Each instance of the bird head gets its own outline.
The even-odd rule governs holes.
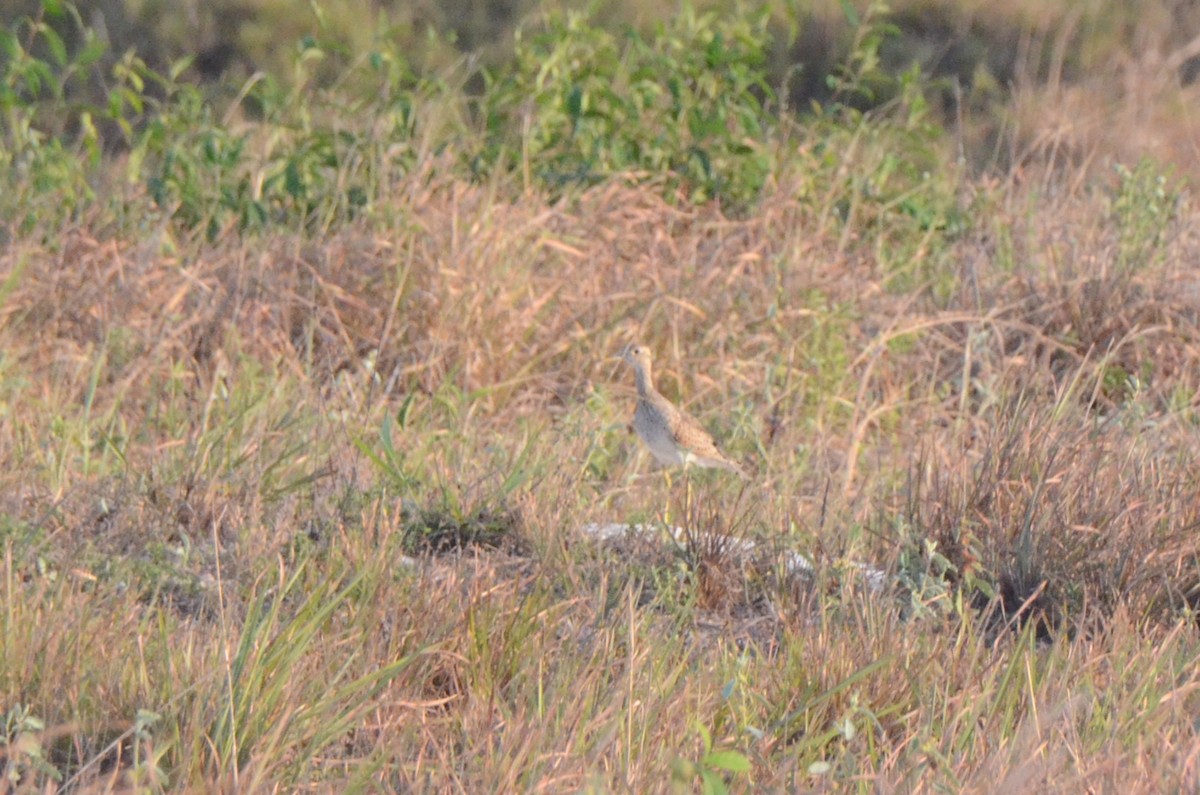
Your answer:
[[[620,356],[621,359],[636,368],[641,368],[648,372],[650,368],[651,360],[651,354],[649,349],[642,345],[634,343],[625,347]]]

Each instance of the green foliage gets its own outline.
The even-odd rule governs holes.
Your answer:
[[[897,35],[900,30],[888,21],[889,5],[882,0],[872,0],[861,16],[848,0],[839,0],[843,12],[854,33],[847,59],[826,79],[836,102],[859,107],[869,107],[875,105],[881,95],[895,94],[897,80],[884,70],[881,62],[880,51],[886,40]]]
[[[62,8],[84,35],[84,45],[72,54],[55,28],[40,18],[22,17],[6,27],[0,25],[0,175],[7,187],[0,195],[0,219],[11,219],[19,230],[29,230],[38,219],[62,217],[95,197],[86,175],[100,163],[99,135],[94,120],[101,112],[70,100],[68,88],[81,80],[105,52],[105,46],[93,31],[86,27],[74,6],[67,2]],[[68,143],[68,129],[74,126],[76,144]],[[34,54],[44,49],[46,56]]]
[[[28,785],[33,777],[42,776],[62,782],[62,773],[47,759],[47,750],[43,742],[45,723],[23,704],[15,704],[3,715],[3,724],[0,728],[0,740],[5,761],[2,768],[6,791],[20,790],[22,784]]]
[[[246,135],[234,132],[215,119],[215,110],[195,87],[164,80],[167,96],[136,141],[133,161],[144,166],[142,175],[130,174],[131,178],[144,177],[149,196],[156,206],[188,228],[202,227],[210,240],[215,239],[231,217],[242,228],[261,228],[267,219],[266,206],[252,185],[246,148]]]
[[[942,617],[953,614],[956,605],[961,608],[961,603],[955,599],[955,586],[959,573],[951,561],[938,550],[936,542],[927,538],[919,546],[911,542],[902,548],[898,564],[898,584],[908,595],[908,611],[913,618]]]
[[[231,227],[241,232],[259,231],[281,223],[315,231],[361,214],[377,191],[382,169],[407,169],[415,158],[408,144],[415,129],[412,94],[396,83],[408,79],[396,57],[374,53],[346,75],[349,81],[365,72],[370,78],[372,126],[345,122],[363,116],[365,100],[355,94],[331,95],[312,93],[299,78],[286,91],[270,76],[250,82],[243,90],[242,101],[262,118],[230,125],[230,118],[241,117],[236,107],[221,114],[199,88],[176,79],[187,64],[177,63],[167,75],[157,75],[136,60],[129,73],[156,81],[165,95],[133,142],[131,179],[144,179],[152,201],[186,227],[203,229],[210,240]],[[302,41],[296,55],[296,71],[301,74],[324,57],[315,41]],[[386,97],[386,103],[373,102],[377,92]]]
[[[51,26],[27,17],[0,31],[0,115],[5,119],[0,140],[0,168],[18,189],[0,198],[0,210],[26,228],[39,219],[57,218],[97,199],[91,184],[102,169],[103,148],[128,149],[123,182],[144,187],[154,206],[187,229],[200,229],[212,240],[229,228],[246,233],[283,223],[315,231],[362,213],[394,170],[403,173],[415,163],[416,107],[419,93],[432,94],[444,88],[434,81],[417,81],[400,51],[383,45],[342,68],[340,92],[317,92],[308,78],[328,54],[316,40],[306,36],[294,50],[294,73],[285,91],[272,76],[255,76],[242,88],[230,107],[222,111],[204,88],[183,79],[192,59],[181,59],[162,72],[150,67],[134,50],[126,53],[110,67],[105,95],[97,106],[73,98],[72,86],[87,69],[101,69],[105,47],[71,3],[63,4],[82,32],[84,45],[72,55]],[[51,60],[34,57],[22,42],[45,43]],[[136,200],[120,192],[107,200],[117,204]]]
[[[860,18],[848,3],[843,4],[856,35],[846,63],[829,79],[834,98],[828,106],[815,108],[817,116],[808,122],[807,138],[814,142],[797,161],[787,164],[818,214],[823,229],[843,242],[859,237],[872,241],[888,289],[898,293],[927,288],[940,300],[951,294],[956,273],[946,255],[952,242],[967,230],[967,216],[959,206],[957,167],[945,157],[945,132],[931,111],[925,94],[932,89],[917,65],[896,76],[882,71],[879,48],[897,29],[887,21],[887,4],[874,2]]]
[[[169,778],[163,766],[164,758],[168,755],[169,743],[156,743],[155,733],[161,726],[163,719],[158,713],[149,710],[138,709],[131,732],[131,776],[136,786],[152,792],[162,789]]]
[[[681,191],[693,201],[719,198],[739,204],[753,199],[764,183],[773,161],[767,141],[772,124],[763,104],[772,98],[763,67],[768,38],[765,13],[739,17],[699,14],[689,4],[648,39],[631,30],[617,36],[593,24],[587,15],[572,12],[550,20],[543,32],[518,34],[512,72],[490,75],[488,89],[481,102],[488,137],[479,158],[488,168],[516,169],[555,190],[573,184],[591,184],[616,175],[633,174],[642,179],[664,179],[667,192]]]
[[[85,43],[71,55],[50,26],[28,19],[0,32],[0,43],[9,56],[0,71],[0,104],[7,122],[0,164],[22,188],[8,199],[24,213],[23,224],[93,204],[96,177],[134,189],[105,194],[103,201],[121,218],[145,219],[141,196],[185,230],[200,230],[208,239],[284,226],[315,234],[371,211],[393,180],[449,149],[447,164],[478,178],[500,177],[559,192],[617,177],[657,183],[668,196],[698,203],[715,199],[735,208],[750,205],[773,174],[794,169],[830,219],[878,234],[897,288],[934,277],[938,249],[962,225],[922,93],[926,85],[917,70],[887,80],[895,106],[871,117],[856,109],[883,79],[878,49],[892,31],[879,4],[852,18],[857,30],[851,57],[833,80],[835,102],[813,121],[812,142],[793,163],[780,162],[782,134],[765,68],[772,39],[767,11],[738,15],[697,12],[688,5],[651,33],[608,31],[581,12],[552,17],[540,30],[520,29],[512,62],[485,71],[485,92],[472,101],[480,126],[468,132],[466,94],[447,80],[418,77],[385,24],[372,50],[354,57],[310,34],[293,47],[291,75],[255,75],[224,108],[206,88],[186,81],[190,58],[158,72],[132,50],[104,68],[104,44],[84,26],[74,6],[66,2]],[[70,100],[68,88],[82,71],[106,69],[104,97],[94,106]],[[102,150],[127,149],[122,175],[108,173]],[[31,56],[20,41],[46,41],[50,61]],[[325,90],[330,69],[338,75],[336,90]]]
[[[694,761],[678,756],[672,763],[672,791],[681,793],[695,791],[693,782],[698,778],[700,786],[699,791],[707,795],[725,795],[730,791],[725,777],[750,773],[751,765],[746,756],[738,751],[730,749],[715,749],[711,732],[698,722],[694,726],[702,744],[702,754]]]
[[[408,462],[407,451],[397,447],[394,437],[394,432],[398,427],[402,432],[406,429],[410,412],[414,403],[414,395],[410,394],[394,418],[391,414],[386,415],[380,427],[378,444],[375,448],[364,440],[356,439],[355,445],[375,466],[388,483],[399,489],[402,494],[408,494],[417,486],[418,480]]]
[[[1176,218],[1182,194],[1179,186],[1156,164],[1149,158],[1143,158],[1131,169],[1121,163],[1115,166],[1119,184],[1112,199],[1111,219],[1118,236],[1116,267],[1121,272],[1136,271],[1160,261],[1169,228]]]

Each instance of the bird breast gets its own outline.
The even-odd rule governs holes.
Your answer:
[[[678,465],[684,463],[684,458],[669,428],[665,417],[644,404],[639,404],[634,416],[634,428],[657,460],[666,465]]]

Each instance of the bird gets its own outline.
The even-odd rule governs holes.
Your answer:
[[[744,470],[721,452],[709,432],[694,418],[674,405],[655,389],[652,378],[652,354],[647,347],[635,343],[625,347],[619,357],[634,369],[638,398],[632,424],[633,429],[658,461],[669,466],[683,465],[686,472],[689,465],[727,470],[735,473],[744,479],[749,479]]]

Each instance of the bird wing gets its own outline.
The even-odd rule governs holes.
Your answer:
[[[676,440],[686,444],[693,452],[702,456],[714,455],[719,458],[724,457],[716,446],[714,439],[704,426],[691,416],[682,410],[678,410],[673,416],[670,429]]]
[[[745,480],[749,477],[742,468],[728,458],[717,446],[711,434],[694,418],[680,409],[675,409],[668,414],[670,432],[679,445],[686,448],[694,456],[704,461],[703,465],[723,468],[735,472]]]

